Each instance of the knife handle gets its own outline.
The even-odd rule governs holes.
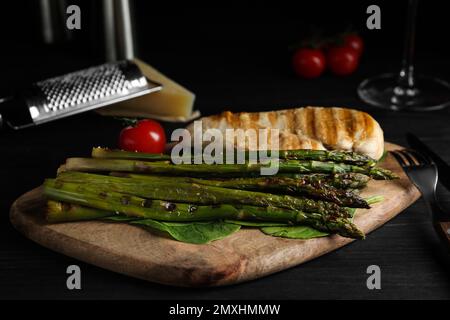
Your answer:
[[[445,241],[449,249],[450,247],[450,221],[435,221],[434,226],[439,236],[444,243]]]

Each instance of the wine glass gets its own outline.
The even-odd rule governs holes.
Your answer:
[[[364,80],[359,86],[357,91],[360,98],[367,103],[373,106],[397,111],[401,110],[422,111],[428,111],[441,109],[450,105],[450,84],[443,80],[432,76],[416,75],[414,71],[414,65],[413,61],[414,55],[415,31],[415,25],[417,12],[418,0],[409,0],[407,18],[404,50],[401,69],[399,73],[387,73]]]

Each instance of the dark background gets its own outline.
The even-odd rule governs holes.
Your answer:
[[[410,130],[420,136],[450,162],[450,116],[448,110],[426,114],[408,113],[394,113],[368,107],[356,97],[356,87],[366,77],[398,69],[402,54],[403,32],[407,1],[188,1],[138,1],[134,3],[135,26],[140,57],[197,94],[195,107],[206,115],[228,109],[238,111],[256,111],[309,105],[346,106],[368,111],[381,123],[387,141],[405,144],[404,134]],[[201,298],[230,299],[234,298],[335,299],[347,298],[362,299],[411,299],[450,298],[450,257],[438,245],[423,202],[419,201],[383,227],[369,235],[365,241],[358,241],[344,248],[298,267],[249,283],[223,288],[193,290],[168,287],[144,282],[97,268],[47,250],[22,237],[9,223],[8,210],[13,201],[24,192],[41,184],[44,178],[54,176],[56,168],[69,156],[86,156],[94,144],[115,147],[118,133],[122,125],[119,121],[90,114],[85,114],[19,132],[3,132],[0,137],[0,298],[121,298],[152,299]],[[82,30],[71,32],[72,40],[49,46],[41,42],[37,1],[3,2],[0,14],[0,95],[6,95],[34,81],[103,62],[102,40],[97,1],[71,1],[80,5],[82,13]],[[359,69],[350,77],[340,78],[327,74],[316,80],[297,79],[289,68],[290,48],[312,30],[322,29],[325,34],[344,30],[350,25],[360,32],[367,44]],[[450,82],[447,10],[444,1],[422,1],[419,6],[416,63],[418,72],[436,75]],[[81,292],[67,291],[65,268],[71,264],[81,265],[83,279]],[[366,287],[366,267],[372,264],[380,265],[382,272],[382,291],[369,291]],[[381,8],[382,30],[365,29],[366,9],[369,4],[378,4]],[[440,190],[441,201],[449,207],[448,192]],[[165,124],[168,132],[176,125]]]
[[[187,65],[197,69],[198,77],[209,83],[221,76],[221,72],[229,71],[229,66],[225,67],[225,61],[243,73],[255,65],[261,69],[275,71],[287,77],[294,75],[290,73],[290,48],[312,33],[322,33],[327,36],[344,31],[350,27],[360,33],[365,40],[366,50],[362,62],[376,60],[384,62],[381,71],[395,70],[401,59],[407,0],[399,1],[253,1],[245,0],[213,1],[155,1],[133,0],[133,11],[138,55],[184,84],[191,79],[191,75],[178,74],[179,65]],[[10,79],[9,85],[0,89],[0,94],[21,86],[23,81],[38,79],[103,61],[102,28],[100,6],[101,0],[72,0],[69,4],[78,4],[82,12],[82,29],[68,32],[71,40],[60,39],[58,44],[49,46],[42,43],[38,0],[6,2],[0,12],[0,33],[2,41],[2,63],[32,68],[18,78],[19,83],[9,74],[4,75]],[[450,49],[446,36],[448,29],[448,11],[444,1],[420,1],[417,23],[417,68],[419,72],[427,68],[425,61],[448,57]],[[366,26],[366,7],[375,3],[381,7],[382,30],[368,30]],[[444,76],[449,67],[440,65],[438,69]],[[62,61],[54,60],[56,52]]]

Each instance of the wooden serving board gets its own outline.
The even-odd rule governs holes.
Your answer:
[[[350,243],[352,239],[335,236],[305,240],[297,240],[271,237],[255,229],[243,229],[227,238],[204,245],[181,243],[159,235],[154,234],[136,226],[96,221],[49,224],[43,219],[42,213],[45,202],[39,187],[25,194],[15,201],[11,208],[10,219],[15,228],[32,240],[50,249],[106,269],[154,282],[179,286],[216,286],[233,284],[265,276],[303,263]],[[396,172],[402,179],[393,181],[371,181],[362,196],[375,195],[384,195],[384,201],[375,205],[369,210],[358,210],[354,222],[366,233],[378,228],[391,219],[419,198],[419,193],[407,178],[390,154],[382,165]],[[401,147],[386,142],[386,150],[396,149]]]

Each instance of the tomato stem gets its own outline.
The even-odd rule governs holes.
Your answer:
[[[122,122],[124,127],[131,126],[135,126],[139,120],[138,118],[119,117],[114,117],[115,119],[120,121]]]

